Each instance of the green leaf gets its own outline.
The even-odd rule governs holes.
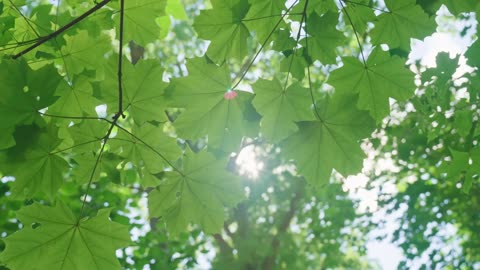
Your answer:
[[[479,6],[479,4],[477,1],[467,0],[442,0],[440,4],[444,4],[453,15],[457,15],[463,12],[471,12],[475,10],[475,8]]]
[[[337,55],[335,49],[343,43],[346,39],[342,32],[338,31],[336,28],[338,21],[338,14],[332,12],[328,12],[321,17],[314,13],[307,18],[307,26],[308,24],[307,32],[310,36],[302,40],[304,47],[306,43],[308,53],[314,60],[318,60],[323,64],[335,64]]]
[[[109,220],[110,209],[101,209],[95,217],[78,221],[70,209],[61,203],[57,203],[55,207],[46,206],[36,203],[18,210],[17,216],[25,227],[19,231],[5,238],[6,248],[0,255],[0,260],[13,270],[34,269],[41,270],[86,269],[105,270],[122,269],[115,255],[115,250],[130,244],[128,227]],[[33,229],[33,225],[39,226]]]
[[[364,0],[356,3],[354,2],[347,2],[345,7],[342,11],[345,15],[345,19],[347,23],[351,25],[357,33],[361,35],[365,33],[367,26],[368,22],[374,22],[376,19],[376,17],[373,9],[367,6],[369,1],[368,0]]]
[[[86,184],[90,182],[90,181],[95,182],[99,181],[102,175],[103,174],[107,176],[111,182],[117,182],[120,180],[119,171],[117,168],[118,164],[124,160],[118,156],[109,152],[103,152],[101,159],[97,162],[98,154],[97,152],[90,152],[80,153],[73,156],[73,161],[77,164],[73,168],[72,175],[77,184]]]
[[[166,136],[163,131],[163,126],[156,126],[149,123],[146,123],[141,126],[135,125],[132,130],[132,135],[126,133],[121,131],[115,138],[111,139],[110,143],[113,148],[121,148],[120,156],[124,157],[127,161],[132,161],[134,165],[140,168],[145,167],[146,170],[151,173],[158,173],[164,170],[178,159],[181,154],[180,148],[176,144],[176,139]],[[141,138],[141,142],[136,138]]]
[[[380,47],[376,47],[371,53],[365,65],[359,60],[353,57],[346,57],[342,58],[344,66],[332,72],[328,81],[328,83],[335,87],[336,91],[343,93],[359,93],[358,107],[363,110],[368,110],[374,119],[379,123],[383,118],[389,114],[389,97],[394,98],[399,101],[404,101],[413,95],[415,89],[413,72],[405,68],[405,60],[395,56],[390,56],[388,52],[382,51]]]
[[[226,164],[225,160],[216,160],[213,156],[206,152],[202,152],[195,154],[188,152],[183,160],[183,165],[182,174],[170,173],[164,181],[156,189],[148,194],[150,217],[162,217],[166,222],[168,231],[173,234],[177,234],[187,229],[187,225],[191,222],[200,225],[205,232],[210,233],[217,233],[221,231],[225,219],[224,206],[233,206],[243,198],[243,194],[239,179],[225,170]]]
[[[0,120],[0,129],[3,130],[9,129],[18,125],[26,124],[30,124],[37,121],[41,121],[39,110],[51,105],[56,99],[54,92],[62,78],[58,74],[53,65],[48,65],[37,70],[33,71],[23,59],[17,61],[5,60],[0,63],[0,80],[2,84],[2,94],[0,97],[0,113],[2,116]]]
[[[13,136],[12,135],[14,131],[14,129],[15,128],[11,127],[3,130],[2,131],[0,134],[0,150],[9,148],[15,146],[16,143]]]
[[[231,88],[230,74],[226,65],[220,66],[208,63],[205,58],[196,58],[188,60],[187,65],[189,76],[172,80],[174,89],[171,94],[172,100],[171,107],[183,108],[187,109],[173,122],[178,134],[181,138],[196,140],[208,134],[208,144],[213,147],[228,151],[236,151],[244,134],[245,122],[243,115],[243,110],[252,95],[248,93],[240,91],[233,92],[239,96],[229,99],[225,95]]]
[[[455,180],[458,181],[461,175],[467,172],[468,170],[469,164],[469,160],[470,156],[468,152],[464,152],[456,151],[450,148],[450,152],[452,156],[452,161],[448,166],[447,173],[449,177],[450,178],[454,178],[451,180]]]
[[[273,43],[272,48],[273,50],[282,51],[293,50],[296,46],[295,38],[294,40],[291,36],[290,37],[291,33],[289,30],[284,29],[280,29],[273,34]]]
[[[69,168],[68,163],[56,153],[57,147],[61,142],[57,135],[58,132],[56,128],[50,127],[41,130],[33,127],[26,127],[18,129],[15,133],[15,139],[19,145],[10,149],[2,155],[0,155],[0,170],[7,175],[11,175],[15,177],[11,190],[13,194],[20,197],[23,195],[28,198],[39,193],[44,193],[52,199],[63,183],[63,175]],[[26,143],[27,139],[29,147],[25,148]]]
[[[277,79],[271,81],[260,79],[252,86],[256,94],[254,99],[253,104],[256,109],[263,117],[261,123],[261,132],[264,137],[273,142],[276,143],[286,138],[298,130],[297,126],[294,122],[315,120],[314,114],[311,108],[312,102],[309,89],[301,87],[297,82],[285,89]]]
[[[317,104],[318,114],[321,120],[315,121],[307,121],[298,123],[299,131],[284,141],[282,151],[286,157],[292,158],[296,164],[298,172],[304,176],[308,182],[315,186],[319,187],[328,182],[333,169],[346,176],[360,172],[365,156],[363,151],[360,147],[360,140],[370,135],[375,126],[373,121],[370,117],[367,112],[358,110],[355,105],[357,100],[354,96],[337,93],[331,98],[328,97]]]
[[[316,12],[317,15],[322,15],[330,11],[335,12],[339,11],[336,5],[336,3],[332,0],[308,0],[308,5],[306,8],[307,18],[312,14],[310,13]],[[298,13],[302,14],[305,8],[305,4],[307,3],[307,0],[300,0],[295,6],[292,10],[292,13]],[[300,20],[301,16],[296,16],[295,19]]]
[[[83,69],[88,69],[95,70],[100,60],[106,57],[103,57],[110,47],[111,40],[105,35],[98,37],[91,38],[86,30],[80,30],[74,35],[65,35],[66,44],[61,48],[60,52],[63,58],[57,62],[62,65],[63,63],[65,72],[70,76],[74,74],[79,74],[85,70]]]
[[[93,89],[91,84],[87,77],[83,76],[77,76],[73,78],[72,84],[65,81],[61,82],[55,93],[59,98],[53,105],[48,107],[48,113],[53,115],[64,116],[83,116],[83,115],[95,117],[97,114],[94,108],[102,104],[101,102],[93,96]],[[71,122],[71,119],[67,120]]]
[[[450,151],[452,158],[451,162],[445,164],[439,168],[441,172],[446,172],[449,180],[456,182],[462,181],[462,191],[468,194],[472,186],[474,180],[478,180],[478,170],[480,163],[480,148],[476,147],[468,152],[457,151],[452,149]]]
[[[409,51],[410,49],[410,38],[422,39],[435,31],[436,25],[434,18],[427,15],[420,6],[416,4],[415,0],[405,0],[401,1],[393,0],[385,0],[385,3],[390,12],[384,13],[379,16],[374,28],[371,33],[372,42],[374,45],[387,44],[390,49],[399,48]]]
[[[102,139],[106,136],[109,125],[107,122],[98,120],[92,120],[88,119],[67,129],[74,143],[74,149],[76,153],[92,152],[96,152],[101,148]]]
[[[134,65],[127,61],[124,61],[123,70],[123,109],[129,111],[136,124],[140,125],[147,121],[165,121],[167,118],[165,113],[166,105],[164,97],[164,90],[167,85],[162,78],[164,70],[158,61],[154,60],[143,60]],[[103,92],[100,99],[106,102],[111,113],[117,112],[118,108],[118,87],[116,58],[112,57],[105,65],[105,78],[101,83],[101,87]]]
[[[125,43],[133,40],[140,45],[144,45],[148,43],[153,42],[159,37],[160,31],[160,27],[156,22],[156,18],[165,15],[165,9],[167,4],[167,0],[131,0],[129,1],[125,1],[124,18],[125,16],[124,27],[124,39]],[[117,26],[119,25],[120,19],[119,13],[116,13],[115,20]],[[119,10],[119,6],[117,3],[115,9]],[[118,37],[119,28],[117,27],[117,37]]]
[[[470,111],[457,111],[459,112],[455,112],[454,125],[459,134],[463,137],[467,137],[469,135],[471,127],[472,127],[473,119],[472,112]]]
[[[280,66],[280,71],[289,73],[295,78],[300,81],[304,78],[305,74],[305,70],[308,65],[307,61],[305,58],[305,48],[301,48],[296,50],[281,61]]]
[[[243,20],[245,24],[250,30],[250,31],[255,32],[260,43],[264,42],[270,34],[271,32],[275,30],[275,27],[282,18],[282,12],[285,8],[285,0],[249,0],[250,6],[248,12]],[[279,27],[283,25],[280,23]]]
[[[212,1],[213,9],[201,11],[199,16],[195,18],[193,26],[198,34],[199,38],[211,41],[206,54],[216,63],[222,63],[228,58],[232,57],[237,59],[241,59],[247,55],[247,38],[251,35],[242,20],[249,10],[248,0]]]
[[[467,58],[467,63],[471,66],[479,68],[480,66],[480,58],[477,56],[480,55],[480,39],[477,39],[468,49],[465,55]]]
[[[185,12],[184,7],[181,1],[182,0],[167,0],[166,11],[166,13],[177,19],[181,20],[185,20],[188,18],[186,13]]]

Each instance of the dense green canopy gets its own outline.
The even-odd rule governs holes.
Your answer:
[[[0,269],[22,270],[103,269],[373,269],[381,267],[367,256],[368,233],[384,223],[373,218],[376,210],[399,217],[395,229],[386,230],[390,238],[404,253],[400,269],[476,269],[480,267],[480,129],[477,124],[480,116],[480,41],[477,37],[480,2],[473,0],[116,0],[90,1],[64,0],[5,0],[0,2],[0,187]],[[462,55],[437,54],[435,67],[408,58],[414,44],[438,31],[448,32],[471,43]],[[376,190],[378,209],[362,211],[351,187],[345,184],[347,176],[360,174],[370,179],[361,190]]]

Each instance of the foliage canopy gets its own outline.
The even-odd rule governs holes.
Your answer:
[[[147,265],[152,269],[196,268],[199,258],[209,258],[209,266],[218,269],[367,269],[376,267],[365,259],[365,235],[376,223],[355,209],[358,205],[342,188],[343,178],[360,173],[370,177],[369,187],[378,187],[378,202],[388,212],[401,212],[400,225],[393,237],[407,256],[399,268],[415,267],[414,261],[425,254],[431,259],[422,266],[469,270],[480,266],[480,211],[479,188],[480,156],[478,119],[479,115],[480,82],[477,71],[480,66],[480,40],[473,41],[463,57],[471,69],[459,70],[461,57],[438,53],[435,68],[408,60],[413,38],[422,40],[436,31],[438,20],[465,22],[460,34],[474,40],[480,2],[472,0],[220,0],[200,1],[160,0],[47,1],[39,0],[8,0],[0,2],[0,174],[0,231],[3,241],[0,245],[0,269],[141,269]],[[250,158],[260,170],[257,181],[247,181],[239,160],[244,153],[254,153]],[[364,169],[367,156],[380,169],[385,158],[394,164],[394,170]],[[441,232],[450,225],[461,240]],[[427,239],[452,244],[447,251]],[[393,183],[395,193],[380,188]]]

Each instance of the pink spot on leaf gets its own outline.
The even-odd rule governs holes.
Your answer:
[[[234,91],[228,91],[224,94],[224,98],[228,100],[230,100],[236,98],[238,94]]]

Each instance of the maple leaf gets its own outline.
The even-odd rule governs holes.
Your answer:
[[[13,270],[33,269],[44,270],[89,269],[96,270],[107,270],[122,269],[115,255],[115,249],[128,246],[130,242],[128,227],[109,220],[110,209],[101,209],[95,217],[78,221],[70,209],[62,203],[58,202],[55,207],[45,206],[37,203],[24,207],[17,212],[17,218],[24,224],[24,228],[5,238],[6,248],[0,255],[0,260]]]
[[[247,0],[233,0],[229,1],[219,0],[212,0],[213,9],[206,10],[202,10],[199,16],[195,18],[193,26],[197,32],[199,38],[211,41],[206,54],[216,63],[222,63],[226,59],[231,57],[241,59],[247,55],[247,39],[250,35],[246,26],[242,21],[249,9],[249,5]]]
[[[67,162],[54,151],[61,142],[57,135],[58,129],[54,127],[48,127],[44,129],[40,129],[34,126],[25,126],[16,129],[15,136],[15,140],[19,142],[17,146],[7,150],[0,155],[0,170],[6,174],[14,176],[15,180],[12,185],[12,193],[17,196],[25,195],[28,199],[39,193],[43,193],[53,198],[57,191],[63,183],[63,174],[67,171],[69,167]]]
[[[155,19],[164,15],[165,15],[165,9],[167,4],[167,0],[132,0],[128,1],[125,1],[124,14],[125,19],[124,26],[124,41],[129,42],[127,41],[133,40],[140,45],[144,45],[158,39],[160,35],[160,28]],[[119,1],[112,5],[116,10],[120,10]],[[115,20],[117,26],[119,25],[120,17],[117,12]],[[117,37],[119,34],[119,27],[117,27]]]
[[[135,125],[132,130],[132,135],[122,132],[110,141],[112,148],[116,149],[121,148],[120,156],[121,156],[130,161],[139,168],[145,167],[146,170],[151,173],[157,173],[162,171],[172,163],[176,161],[181,156],[181,150],[176,144],[176,139],[166,136],[163,131],[163,126],[156,126],[150,123],[146,123],[141,126]],[[141,138],[141,142],[136,138]]]
[[[404,67],[406,61],[396,56],[390,56],[388,52],[384,52],[380,47],[376,47],[371,53],[365,64],[356,58],[352,57],[343,57],[342,59],[344,66],[331,72],[328,83],[335,87],[338,92],[345,93],[359,93],[358,107],[363,110],[368,110],[377,123],[389,114],[389,97],[394,98],[400,101],[404,101],[413,95],[415,89],[413,72]]]
[[[232,206],[238,202],[243,198],[243,193],[241,188],[239,179],[225,170],[226,164],[225,160],[217,160],[209,153],[203,151],[195,155],[188,151],[183,160],[183,167],[181,173],[175,172],[169,173],[166,178],[156,189],[148,194],[150,217],[161,217],[166,220],[167,227],[170,233],[176,234],[185,230],[190,222],[200,225],[205,232],[210,233],[216,233],[221,231],[225,217],[224,206]]]
[[[0,129],[5,132],[10,131],[9,135],[5,135],[6,139],[11,141],[12,128],[19,125],[25,125],[43,121],[38,111],[54,103],[57,98],[53,95],[62,78],[55,69],[53,65],[47,65],[35,71],[31,69],[24,60],[15,61],[7,60],[3,60],[0,64],[0,80],[2,84],[2,95],[0,95],[0,114],[2,118],[0,122]]]
[[[333,169],[344,175],[354,174],[361,170],[365,155],[359,144],[359,140],[369,136],[375,126],[373,121],[366,112],[355,109],[356,98],[351,95],[343,95],[336,92],[332,98],[328,97],[322,100],[317,104],[319,120],[315,121],[298,122],[299,130],[282,143],[282,150],[286,156],[292,158],[296,164],[298,172],[304,176],[308,182],[316,186],[320,186],[328,181]]]
[[[309,89],[303,88],[297,83],[292,84],[286,90],[277,79],[271,81],[260,79],[252,86],[256,94],[252,103],[258,112],[263,116],[261,124],[261,132],[263,136],[275,143],[284,139],[298,130],[297,126],[294,122],[303,121],[314,120],[315,118],[311,107],[312,103]]]
[[[65,35],[66,44],[61,49],[62,60],[58,63],[64,64],[64,68],[67,74],[71,75],[76,74],[80,74],[85,69],[95,69],[99,60],[102,59],[109,48],[110,39],[105,35],[100,35],[102,36],[92,38],[86,30],[81,30],[73,35]]]
[[[335,52],[335,48],[340,45],[346,38],[343,33],[337,30],[336,28],[338,21],[338,14],[332,12],[328,12],[320,17],[315,12],[307,18],[307,26],[308,24],[307,32],[310,36],[301,41],[302,45],[306,46],[309,54],[314,60],[318,60],[323,64],[335,64],[337,55]]]
[[[130,112],[131,116],[138,125],[140,125],[147,121],[165,121],[167,118],[165,113],[166,105],[164,97],[164,90],[167,86],[162,77],[164,70],[158,61],[154,60],[143,60],[134,65],[127,61],[124,61],[123,70],[123,109]],[[117,67],[115,63],[119,60],[112,57],[104,66],[104,78],[101,83],[101,87],[103,90],[99,99],[107,103],[108,108],[113,108],[112,113],[116,112],[118,105],[118,94]]]
[[[285,8],[285,1],[281,0],[249,0],[250,6],[246,15],[244,19],[242,20],[245,24],[251,31],[256,32],[257,37],[260,42],[264,42],[273,30],[278,23],[282,18],[282,12]],[[280,24],[276,27],[281,27],[285,24]]]
[[[76,183],[80,184],[84,184],[93,183],[101,180],[101,177],[106,177],[113,182],[117,183],[120,178],[120,173],[118,167],[117,169],[118,164],[125,160],[113,153],[107,152],[102,153],[101,158],[97,163],[98,153],[90,152],[86,152],[84,153],[77,153],[72,156],[72,161],[75,165],[71,172],[72,177]]]
[[[410,38],[414,38],[421,39],[429,35],[435,31],[436,25],[434,18],[427,15],[419,5],[416,5],[416,0],[405,0],[401,1],[393,0],[386,0],[385,3],[390,12],[379,15],[374,28],[371,33],[372,41],[373,45],[386,44],[391,48],[400,48],[409,51],[410,49]]]
[[[292,10],[292,13],[303,13],[303,11],[307,2],[308,1],[308,5],[306,9],[307,13],[307,18],[309,17],[311,13],[316,12],[316,14],[321,16],[322,15],[330,11],[334,12],[338,12],[338,9],[335,2],[333,0],[300,0],[295,6]]]
[[[99,150],[101,145],[102,140],[107,132],[109,124],[104,121],[96,120],[83,120],[83,122],[74,125],[68,128],[67,131],[73,141],[73,145],[75,145],[75,152],[79,153],[90,152],[95,152]]]
[[[53,115],[68,116],[79,116],[83,115],[90,116],[97,116],[95,109],[96,106],[101,105],[101,102],[93,96],[93,88],[88,78],[82,75],[74,77],[71,84],[70,84],[65,81],[61,81],[55,93],[55,95],[60,97],[53,105],[48,107],[48,113]],[[72,119],[67,120],[72,122]]]
[[[368,7],[368,0],[363,0],[356,2],[347,2],[346,7],[342,11],[346,16],[346,20],[354,29],[359,34],[365,33],[368,23],[376,20],[375,14],[372,8]]]
[[[208,134],[208,145],[214,147],[228,151],[237,149],[244,133],[245,123],[243,112],[246,104],[252,95],[238,90],[236,98],[229,98],[225,97],[225,93],[229,91],[231,86],[230,74],[226,65],[218,66],[207,62],[205,58],[188,59],[187,66],[190,76],[172,80],[173,90],[169,95],[172,100],[170,106],[180,108],[188,108],[173,122],[178,134],[181,138],[196,140]]]

